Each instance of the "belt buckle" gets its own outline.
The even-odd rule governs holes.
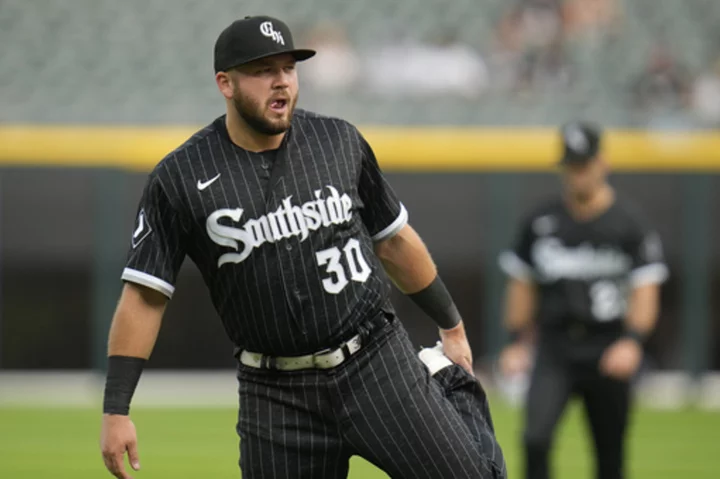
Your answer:
[[[353,354],[361,349],[363,343],[362,338],[360,334],[358,334],[348,340],[342,344],[340,348],[344,355],[346,359],[353,355]],[[354,345],[354,349],[350,348]]]

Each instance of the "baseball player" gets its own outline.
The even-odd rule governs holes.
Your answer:
[[[356,128],[345,121],[295,109],[298,93],[296,62],[311,58],[315,51],[295,48],[288,25],[277,19],[258,15],[235,21],[220,34],[215,44],[214,65],[217,86],[226,101],[226,113],[198,132],[160,162],[149,176],[139,205],[126,267],[122,274],[124,286],[110,331],[101,446],[106,467],[118,478],[129,478],[123,462],[127,451],[132,469],[139,469],[137,437],[128,413],[134,390],[157,337],[166,304],[173,294],[176,276],[186,255],[190,257],[200,270],[238,359],[240,463],[243,478],[346,478],[350,455],[362,456],[395,478],[504,478],[505,464],[495,437],[484,391],[472,374],[472,357],[460,316],[421,239],[408,224],[408,213],[382,174],[371,148]],[[438,324],[441,345],[416,353],[390,303],[391,280]]]
[[[552,199],[535,210],[524,222],[514,248],[500,257],[500,265],[509,276],[506,300],[505,322],[513,341],[501,354],[500,365],[506,375],[525,372],[531,364],[531,345],[535,355],[527,399],[524,437],[526,478],[541,479],[550,477],[548,457],[556,425],[570,396],[579,396],[584,403],[595,445],[597,477],[601,479],[623,478],[624,441],[630,406],[630,381],[641,363],[644,342],[654,328],[659,308],[659,287],[668,275],[658,235],[632,205],[618,196],[607,181],[608,166],[601,152],[601,133],[598,127],[585,122],[572,122],[562,128],[564,151],[560,167],[565,188],[562,197]]]

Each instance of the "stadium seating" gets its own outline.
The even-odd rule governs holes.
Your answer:
[[[223,110],[212,79],[212,45],[219,31],[233,19],[249,14],[267,13],[281,17],[293,26],[299,44],[319,22],[332,23],[345,30],[349,43],[363,59],[371,58],[378,50],[404,40],[429,43],[448,36],[474,49],[494,74],[491,56],[498,23],[514,2],[498,0],[394,0],[361,0],[353,2],[276,0],[272,2],[220,0],[197,2],[186,0],[75,0],[71,2],[37,2],[22,0],[4,0],[0,8],[0,122],[141,123],[203,123]],[[572,88],[539,89],[529,98],[514,91],[488,89],[483,95],[471,98],[445,93],[409,97],[383,96],[370,89],[328,92],[308,86],[303,92],[302,104],[320,111],[341,115],[362,123],[420,124],[553,124],[580,113],[611,124],[632,125],[645,120],[629,107],[627,92],[633,78],[641,72],[651,46],[662,39],[692,75],[701,71],[720,47],[718,25],[720,2],[713,0],[625,0],[619,3],[623,20],[614,40],[591,45],[566,38],[564,50],[573,72]],[[694,126],[691,116],[681,111],[672,114],[682,125]]]

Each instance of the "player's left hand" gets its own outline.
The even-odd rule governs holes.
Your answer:
[[[627,381],[636,373],[641,363],[643,351],[641,345],[633,339],[629,338],[621,338],[609,346],[604,352],[599,363],[600,371],[607,376],[620,380]]]
[[[472,352],[467,339],[465,331],[464,324],[461,323],[457,326],[448,330],[440,329],[440,335],[443,347],[443,353],[452,361],[462,367],[474,376],[472,361]]]

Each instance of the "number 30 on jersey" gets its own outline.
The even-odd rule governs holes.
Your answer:
[[[366,260],[362,254],[360,242],[356,238],[351,238],[341,250],[337,246],[316,252],[316,258],[320,267],[325,266],[326,273],[331,275],[322,280],[323,287],[329,294],[339,294],[349,283],[348,276],[353,281],[363,283],[368,279],[371,273],[371,269]]]

